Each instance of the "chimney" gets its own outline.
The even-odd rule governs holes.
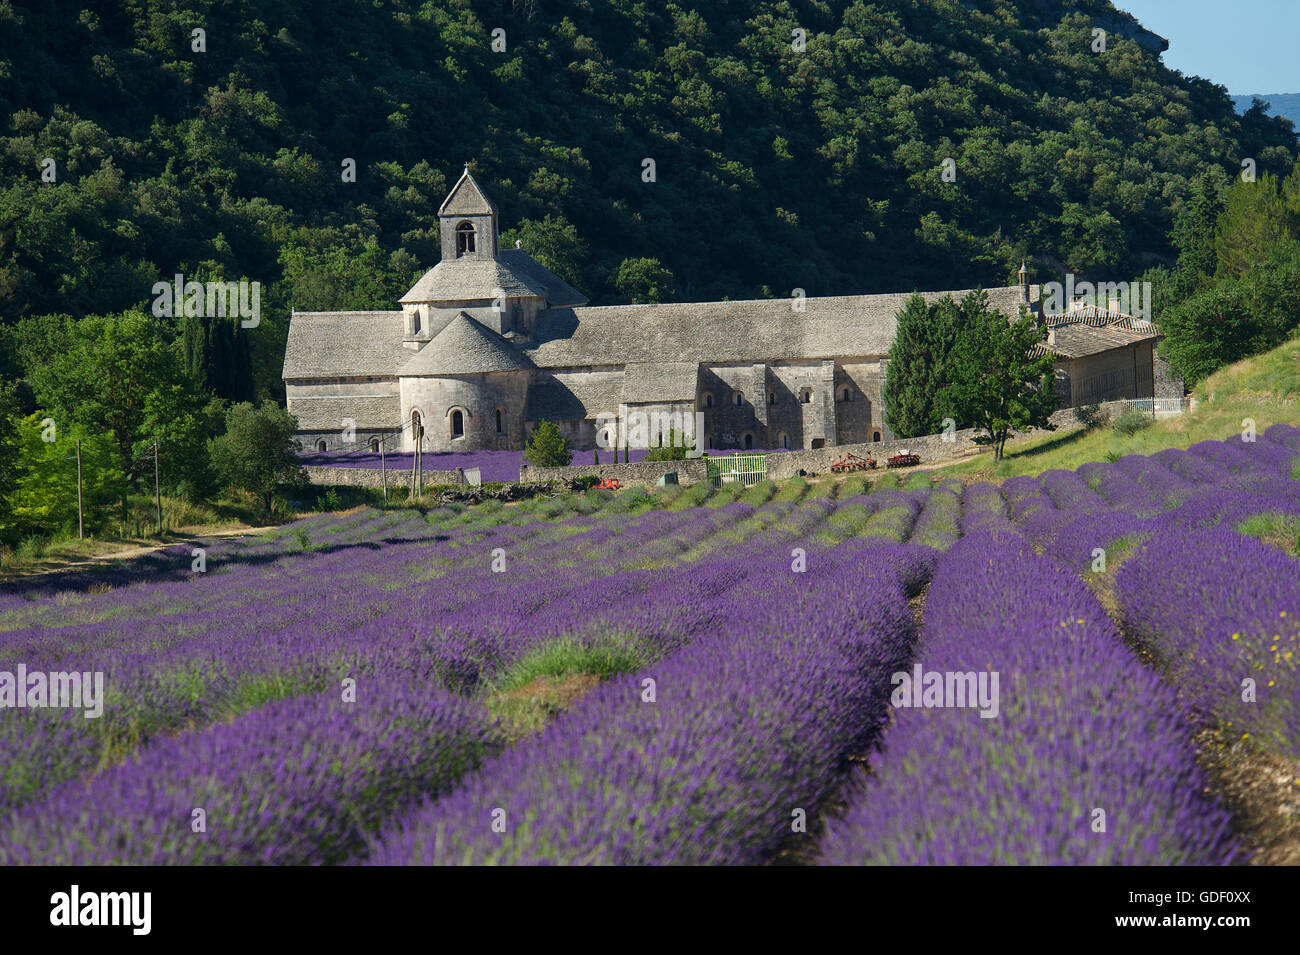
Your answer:
[[[1018,272],[1022,303],[1029,305],[1029,274],[1024,259]]]

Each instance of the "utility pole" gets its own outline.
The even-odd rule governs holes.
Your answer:
[[[159,474],[158,445],[157,439],[153,444],[154,452],[155,476],[155,490],[157,525],[157,530],[160,537],[163,531],[161,505]]]
[[[84,525],[82,491],[81,441],[77,438],[76,443],[77,478],[78,520],[78,535],[79,539],[84,539]]]

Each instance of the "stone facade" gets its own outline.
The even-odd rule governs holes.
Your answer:
[[[1070,394],[1068,404],[1076,406],[1123,398],[1148,398],[1153,396],[1152,342],[1141,342],[1097,354],[1073,359],[1069,373]]]
[[[394,451],[465,451],[521,448],[538,421],[554,421],[577,450],[596,446],[600,421],[641,413],[685,416],[688,432],[703,415],[698,442],[706,449],[824,449],[892,441],[881,399],[889,352],[906,294],[597,307],[521,249],[500,249],[497,209],[466,169],[439,210],[442,257],[400,300],[400,312],[292,313],[283,374],[289,411],[299,418],[299,442],[305,449],[336,450],[384,447]],[[1051,337],[1045,348],[1056,356],[1058,400],[1063,406],[1150,393],[1182,386],[1152,369],[1155,327],[1127,316],[1085,309],[1049,319]],[[1023,310],[1040,311],[1040,290],[1022,272],[1020,285],[986,290],[989,305],[1014,320]],[[922,292],[928,302],[966,292]]]

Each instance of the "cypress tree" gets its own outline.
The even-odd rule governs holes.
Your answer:
[[[883,393],[885,423],[900,437],[911,437],[938,433],[942,430],[943,419],[951,414],[947,391],[952,382],[951,357],[963,327],[963,312],[949,296],[929,306],[920,294],[913,294],[897,316],[897,333],[890,352]]]

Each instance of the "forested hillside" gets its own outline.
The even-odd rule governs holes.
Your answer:
[[[507,232],[599,302],[660,294],[686,299],[944,288],[1004,282],[1027,254],[1038,269],[1068,267],[1086,276],[1132,277],[1169,249],[1171,219],[1207,163],[1234,174],[1245,156],[1280,176],[1292,168],[1296,140],[1289,121],[1237,112],[1222,87],[1175,73],[1115,26],[1131,22],[1106,1],[968,0],[659,3],[618,0],[551,5],[527,0],[392,2],[126,2],[112,6],[45,0],[0,8],[0,316],[109,313],[147,302],[153,283],[174,275],[264,282],[263,326],[250,336],[259,390],[274,395],[288,308],[388,307],[437,258],[435,209],[465,160],[498,201]],[[1105,52],[1094,52],[1093,22],[1109,26]],[[956,161],[956,182],[940,180],[948,156]],[[356,160],[356,182],[343,182],[342,162]],[[645,158],[655,159],[656,182],[642,180]],[[45,158],[54,159],[55,183],[41,180]],[[504,53],[491,48],[496,28],[504,30]],[[195,52],[194,29],[203,29],[204,52]]]
[[[1256,98],[1268,104],[1270,108],[1266,111],[1269,115],[1286,117],[1294,123],[1300,118],[1300,93],[1276,93],[1274,94],[1255,94],[1235,95],[1231,97],[1239,111],[1244,112],[1252,107]]]

